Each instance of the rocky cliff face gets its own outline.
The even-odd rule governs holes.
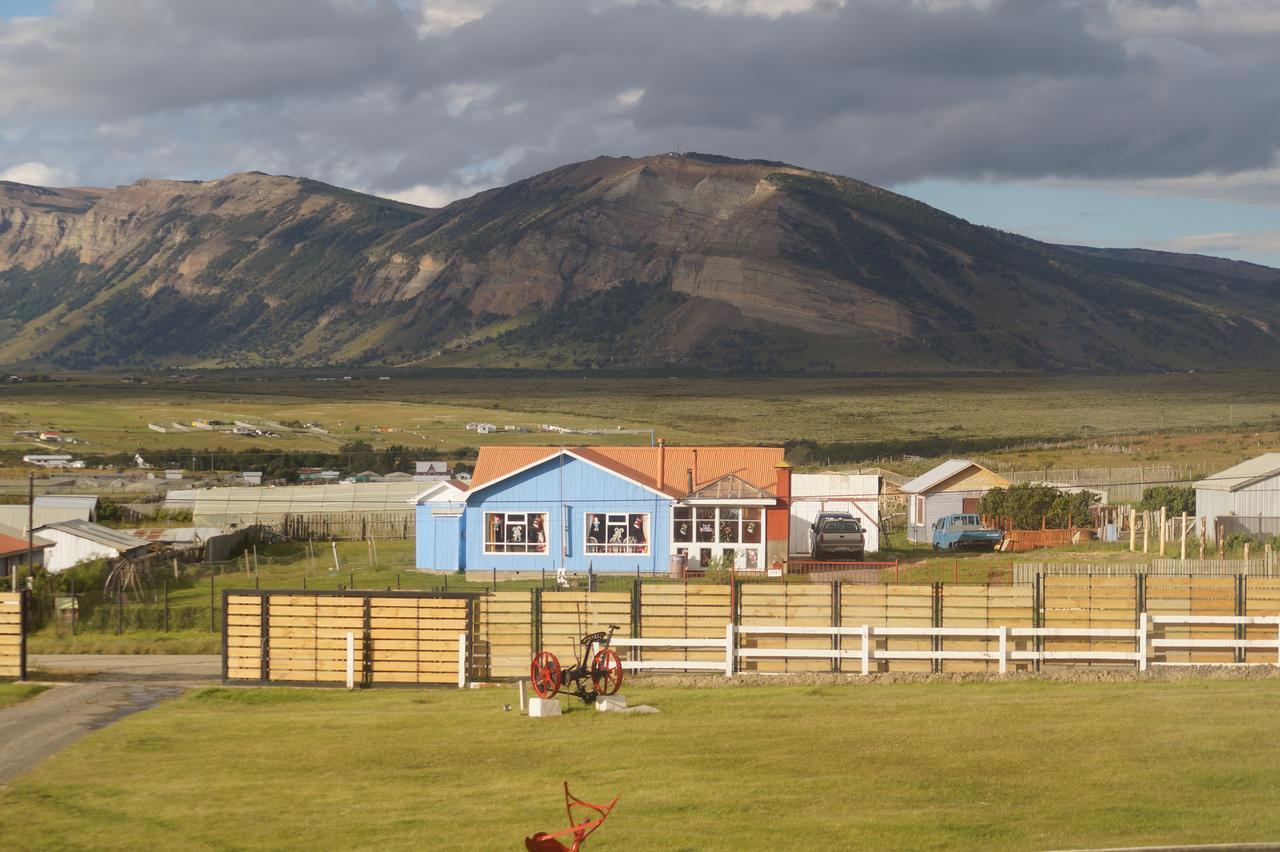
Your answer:
[[[431,211],[299,179],[250,173],[204,182],[146,180],[112,190],[42,188],[0,183],[0,363],[37,362],[77,366],[118,364],[417,363],[553,366],[692,364],[728,368],[1134,368],[1280,362],[1277,341],[1279,271],[1155,253],[1105,252],[1051,246],[981,228],[868,184],[776,163],[668,155],[637,159],[602,158],[565,167]]]

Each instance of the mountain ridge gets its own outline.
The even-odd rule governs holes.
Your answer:
[[[0,182],[0,363],[86,368],[121,366],[415,365],[573,368],[679,365],[731,370],[1102,369],[1207,368],[1238,365],[1241,358],[1279,367],[1280,270],[1216,258],[1147,251],[1052,245],[977,225],[871,184],[777,162],[692,154],[601,158],[563,166],[438,208],[419,207],[302,178],[245,172],[210,181],[145,180],[112,189],[53,189]]]

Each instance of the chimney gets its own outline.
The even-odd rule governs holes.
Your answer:
[[[696,485],[700,482],[698,468],[698,448],[692,448],[692,458],[693,462],[692,473],[693,484]],[[694,488],[691,486],[690,491]]]
[[[791,496],[791,484],[792,466],[784,460],[775,465],[776,476],[775,495],[783,505],[789,505],[789,501]]]
[[[659,491],[665,488],[665,439],[660,438],[657,440],[658,454],[658,470],[656,487]]]
[[[692,493],[694,489],[694,477],[692,468],[688,468],[686,471],[687,477],[687,494]]]

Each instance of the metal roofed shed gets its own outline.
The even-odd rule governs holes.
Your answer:
[[[91,520],[96,520],[99,499],[96,495],[47,494],[35,496],[34,504],[37,509],[43,508],[87,509],[88,514],[84,519]]]
[[[126,533],[81,520],[72,520],[52,523],[38,528],[37,532],[41,537],[53,542],[55,546],[46,556],[46,567],[52,574],[87,560],[139,555],[146,552],[149,546],[146,542]]]
[[[34,527],[38,528],[51,523],[75,520],[90,521],[90,511],[85,506],[42,506],[37,502],[34,508]],[[0,505],[0,526],[16,530],[25,535],[28,523],[28,505]]]
[[[422,483],[402,482],[357,483],[272,487],[233,487],[196,491],[192,525],[224,528],[259,524],[275,528],[293,537],[335,538],[407,538],[412,534],[414,511],[409,504],[422,489]]]
[[[1207,539],[1216,542],[1220,525],[1225,536],[1235,532],[1244,532],[1252,536],[1260,537],[1280,534],[1280,451],[1263,454],[1214,474],[1194,483],[1197,516],[1205,518]]]

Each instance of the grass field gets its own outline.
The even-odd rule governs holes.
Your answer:
[[[48,688],[44,685],[24,683],[0,683],[0,709],[30,698]]]
[[[434,378],[422,373],[331,382],[263,375],[236,378],[207,373],[182,381],[156,376],[145,385],[125,384],[110,376],[81,376],[67,382],[0,385],[0,447],[26,447],[11,433],[20,429],[60,429],[90,443],[75,452],[113,452],[184,447],[202,450],[264,446],[286,450],[336,450],[342,443],[364,439],[378,446],[397,444],[439,451],[493,444],[647,443],[647,435],[583,436],[509,432],[482,436],[464,429],[472,420],[535,428],[544,423],[580,428],[651,428],[675,443],[781,443],[791,440],[893,442],[980,437],[1014,445],[1027,440],[1075,439],[1072,447],[1020,448],[1007,453],[1010,463],[1035,467],[1047,464],[1121,466],[1162,461],[1212,466],[1280,438],[1280,387],[1267,372],[1144,375],[843,378],[588,378],[544,377]],[[287,432],[276,440],[204,431],[155,433],[146,424],[188,423],[195,419],[319,422],[330,433]]]
[[[524,834],[565,825],[559,787],[563,780],[589,801],[623,795],[613,817],[588,843],[592,850],[1038,848],[1273,840],[1280,835],[1280,743],[1272,734],[1280,699],[1280,678],[1112,683],[1012,682],[743,687],[697,690],[638,683],[625,690],[632,701],[657,705],[659,716],[619,716],[576,708],[561,719],[535,720],[501,710],[515,690],[364,691],[205,689],[92,734],[0,792],[0,835],[12,849],[260,848],[517,849]]]

